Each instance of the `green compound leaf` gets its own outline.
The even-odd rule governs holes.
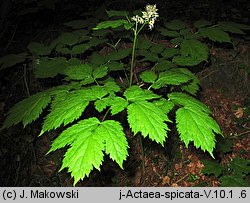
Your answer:
[[[250,26],[248,25],[238,23],[232,22],[223,22],[226,23],[232,26],[242,30],[250,30]]]
[[[188,84],[181,87],[182,89],[183,90],[184,90],[189,93],[193,95],[197,95],[196,94],[199,89],[200,82],[199,80],[192,72],[185,68],[180,68],[177,70],[187,75],[189,75],[192,81]]]
[[[153,105],[154,104],[159,108],[166,114],[167,114],[173,109],[174,105],[174,103],[172,101],[168,100],[164,99],[166,98],[161,98],[161,99],[153,101]]]
[[[167,85],[179,85],[183,83],[185,83],[192,79],[190,76],[182,72],[177,69],[171,69],[166,71],[162,73],[161,72],[158,78],[154,84],[153,82],[152,88],[157,89],[158,89]]]
[[[173,30],[178,30],[176,31],[183,29],[187,27],[186,23],[182,22],[184,21],[176,20],[177,19],[173,20],[164,24],[168,29]]]
[[[43,125],[40,135],[49,130],[58,128],[62,124],[66,125],[72,122],[80,117],[87,106],[88,106],[89,102],[95,100],[104,96],[109,93],[102,87],[96,86],[94,86],[90,89],[86,89],[73,91],[66,94],[59,95],[52,103],[51,111],[46,118]]]
[[[80,132],[91,131],[95,130],[99,124],[99,120],[95,118],[90,118],[88,119],[87,119],[80,121],[76,124],[71,127],[68,128],[61,133],[53,142],[50,149],[47,154],[48,154],[58,149],[64,148],[65,146],[70,145],[73,143],[78,136],[79,135],[75,132]]]
[[[95,79],[102,78],[108,74],[108,67],[106,66],[102,66],[100,67],[99,67],[95,69],[94,68],[93,75],[93,76]]]
[[[42,112],[44,108],[46,108],[49,103],[50,103],[51,99],[51,95],[46,93],[41,92],[33,95],[21,101],[16,104],[9,110],[7,118],[6,118],[1,129],[7,128],[20,122],[22,122],[24,127],[28,124],[37,119]]]
[[[98,112],[102,112],[109,104],[109,97],[105,98],[103,98],[99,100],[95,101],[94,106],[95,104],[95,108]]]
[[[46,55],[50,54],[52,50],[51,47],[47,46],[44,46],[43,44],[36,42],[33,42],[29,43],[28,47],[27,47],[32,54],[35,55]]]
[[[129,13],[126,11],[111,10],[107,11],[106,11],[109,17],[120,16],[128,16]]]
[[[147,83],[154,83],[157,78],[156,74],[152,71],[146,70],[148,71],[144,71],[140,76],[140,77],[142,80],[143,81]]]
[[[197,37],[198,39],[197,34],[193,33],[189,28],[184,29],[180,30],[180,35],[181,35],[186,39],[197,39]]]
[[[153,47],[153,43],[149,40],[145,38],[139,36],[138,38],[137,45],[138,50],[139,49],[143,49],[144,50],[149,49],[152,45]]]
[[[51,111],[46,118],[43,125],[42,130],[40,134],[41,135],[45,132],[57,128],[62,124],[66,125],[72,122],[80,117],[82,113],[88,105],[89,103],[89,99],[85,97],[86,91],[82,90],[81,91],[69,92],[71,93],[64,94],[57,97],[55,99],[52,103]]]
[[[13,66],[19,63],[23,63],[26,59],[26,56],[29,55],[25,52],[17,54],[12,54],[6,55],[0,58],[0,71],[12,66]]]
[[[121,97],[115,97],[114,99],[110,101],[111,113],[113,115],[114,115],[122,111],[127,107],[129,103],[124,99]]]
[[[176,55],[179,54],[179,49],[177,49],[173,47],[172,48],[168,48],[164,50],[161,54],[163,57],[168,59],[171,58]]]
[[[250,160],[248,160],[236,157],[237,158],[235,158],[230,162],[229,167],[234,170],[234,174],[241,175],[243,174],[241,173],[245,173],[246,175],[250,173]]]
[[[178,92],[173,92],[169,94],[168,93],[168,98],[176,104],[183,106],[191,107],[204,112],[208,114],[212,113],[211,112],[209,108],[204,104],[198,100],[193,97],[190,96],[184,93]]]
[[[86,176],[88,177],[93,168],[100,170],[100,165],[102,164],[104,155],[102,150],[104,149],[104,143],[103,136],[95,131],[88,130],[82,131],[77,125],[77,129],[74,125],[68,129],[71,129],[72,133],[77,134],[76,138],[71,145],[71,146],[67,151],[64,156],[63,163],[60,171],[65,168],[68,168],[68,170],[74,178],[74,185],[81,179],[82,179]]]
[[[126,48],[124,49],[123,49],[116,51],[111,52],[110,54],[106,56],[108,60],[112,60],[117,61],[127,57],[130,54],[131,50],[130,48]]]
[[[124,70],[124,64],[120,62],[120,63],[116,61],[110,61],[104,65],[108,66],[109,71],[115,71]]]
[[[128,145],[126,137],[123,131],[123,129],[120,123],[116,121],[112,120],[108,120],[103,122],[102,122],[99,128],[98,127],[98,132],[105,140],[105,150],[106,154],[109,154],[110,158],[118,163],[118,164],[123,170],[123,161],[125,160],[128,155],[127,149],[129,148]]]
[[[244,177],[237,175],[226,175],[220,178],[221,184],[220,186],[223,187],[248,187],[250,186],[248,182],[246,181],[247,180],[242,178]]]
[[[82,179],[86,176],[88,177],[93,168],[100,170],[100,166],[103,161],[104,151],[114,160],[118,163],[118,164],[122,169],[122,163],[126,158],[128,154],[127,150],[128,144],[125,135],[121,126],[119,122],[111,120],[100,123],[97,118],[90,118],[80,122],[64,131],[54,142],[52,151],[58,148],[55,143],[62,147],[70,144],[70,147],[65,154],[63,161],[63,164],[60,170],[68,167],[68,170],[74,178],[74,185],[81,179]],[[63,136],[63,138],[59,137]]]
[[[121,97],[116,96],[113,94],[111,95],[109,95],[109,96],[96,101],[95,104],[95,108],[100,112],[101,112],[108,106],[110,106],[112,116],[124,110],[128,105],[129,104],[128,101],[127,101]]]
[[[199,29],[199,33],[204,37],[206,37],[213,41],[224,42],[229,42],[230,44],[231,40],[231,39],[229,35],[218,27],[209,27],[205,28],[201,28]]]
[[[162,28],[160,29],[161,35],[169,37],[179,37],[180,35],[180,33],[174,30],[169,30],[165,28]]]
[[[162,53],[165,48],[165,45],[161,44],[153,44],[151,48],[150,47],[150,52],[157,54],[158,54]]]
[[[179,65],[184,66],[191,66],[196,65],[203,61],[206,61],[208,58],[208,53],[209,55],[208,48],[205,44],[204,44],[194,39],[190,39],[186,40],[183,40],[181,44],[181,51],[180,49],[181,56],[176,56],[173,58],[173,62]]]
[[[55,50],[60,53],[63,54],[70,54],[72,50],[70,49],[71,48],[61,43],[59,43],[56,45],[56,49]]]
[[[154,67],[155,70],[159,72],[162,72],[176,67],[176,64],[172,63],[171,61],[165,60],[160,60]]]
[[[137,86],[132,86],[126,90],[124,94],[124,95],[127,99],[127,100],[132,102],[137,101],[141,101],[155,99],[160,98],[161,96],[154,94],[152,91],[148,90],[144,90]]]
[[[107,96],[109,97],[105,97],[98,100],[96,100],[94,104],[96,109],[98,112],[102,112],[106,107],[110,106],[111,103],[116,96],[114,93],[111,93]]]
[[[97,37],[104,37],[110,33],[112,32],[109,30],[105,30],[101,29],[103,30],[93,30],[92,34],[90,35]]]
[[[89,25],[89,21],[87,20],[75,20],[65,23],[64,24],[65,26],[70,27],[73,29],[78,29],[87,28]]]
[[[204,19],[202,19],[194,22],[194,26],[197,28],[205,27],[211,25],[212,23]]]
[[[244,34],[242,35],[246,34],[240,29],[236,26],[234,26],[234,24],[230,22],[220,21],[218,24],[220,29],[227,32],[238,34]]]
[[[123,25],[127,23],[127,20],[123,20],[119,19],[120,20],[115,20],[105,21],[98,24],[97,25],[94,29],[93,27],[93,30],[106,29],[111,27],[112,28],[116,28]]]
[[[133,27],[134,23],[126,22],[128,23],[126,23],[123,25],[126,30],[129,30]]]
[[[138,50],[137,54],[138,52],[138,55],[145,57],[140,61],[146,61],[157,62],[159,59],[158,54],[152,52],[148,50],[142,49],[141,49],[139,50]]]
[[[109,93],[115,92],[119,92],[120,91],[120,87],[118,85],[115,81],[107,81],[109,80],[105,81],[104,85],[104,89]]]
[[[72,49],[68,51],[68,54],[73,54],[73,55],[85,53],[84,52],[91,48],[91,44],[90,46],[87,42],[85,45],[85,43],[83,44],[78,44],[72,47]]]
[[[222,174],[223,168],[224,170],[223,166],[215,161],[206,160],[202,160],[202,161],[205,166],[205,167],[202,171],[203,174],[209,174],[207,175],[213,174],[217,177],[218,177]]]
[[[94,47],[99,45],[107,41],[109,41],[105,38],[91,37],[87,43],[85,44],[88,45],[90,47]]]
[[[54,57],[56,58],[41,57],[43,58],[35,59],[33,62],[35,76],[38,78],[43,78],[54,77],[60,73],[63,73],[65,69],[67,66],[67,61],[65,57]]]
[[[232,148],[234,144],[233,145],[233,140],[229,139],[225,139],[225,137],[221,142],[221,140],[217,142],[216,150],[219,152],[223,153],[224,154],[231,152],[232,152],[233,149]]]
[[[99,65],[101,65],[107,62],[108,60],[102,55],[98,53],[94,52],[93,52],[89,58],[89,62],[92,64]]]
[[[72,46],[80,42],[79,36],[75,35],[74,34],[69,32],[64,32],[66,33],[63,33],[59,36],[57,40],[59,41],[57,42],[59,42],[66,45]]]
[[[128,106],[127,109],[128,116],[127,118],[130,126],[135,135],[140,131],[144,138],[145,137],[149,136],[150,139],[159,143],[162,145],[165,140],[167,136],[168,127],[165,122],[170,122],[170,121],[164,112],[154,104],[150,102],[146,101],[136,101]]]
[[[177,129],[180,134],[180,137],[187,147],[190,142],[194,142],[194,146],[199,149],[199,147],[204,151],[208,151],[213,158],[213,155],[212,153],[215,146],[215,134],[213,133],[217,133],[222,135],[221,131],[217,123],[208,114],[204,112],[199,108],[185,106],[185,107],[180,108],[176,111],[176,115]]]
[[[80,64],[76,66],[71,66],[67,68],[64,72],[64,74],[68,76],[68,79],[73,80],[79,80],[83,82],[85,84],[89,84],[93,82],[94,82],[94,78],[92,76],[93,67],[89,64]]]

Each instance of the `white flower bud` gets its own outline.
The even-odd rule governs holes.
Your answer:
[[[131,19],[131,20],[136,22],[142,24],[144,23],[144,19],[141,17],[137,15],[135,17],[134,15]]]
[[[131,20],[141,24],[148,23],[150,31],[151,30],[152,30],[154,26],[155,21],[159,15],[157,12],[158,10],[156,7],[156,5],[147,5],[144,12],[143,10],[142,13],[142,17],[141,17],[137,15],[132,17]]]

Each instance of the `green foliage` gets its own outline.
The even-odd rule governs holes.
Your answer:
[[[198,100],[192,97],[187,94],[178,92],[174,92],[169,94],[168,95],[169,99],[175,103],[175,104],[180,105],[185,107],[189,107],[194,108],[203,112],[207,113],[207,114],[211,113],[211,112],[207,106]]]
[[[88,105],[89,103],[90,98],[85,96],[86,92],[87,91],[81,90],[77,90],[79,91],[74,91],[61,95],[60,95],[53,100],[51,107],[51,111],[46,118],[43,125],[41,134],[52,129],[56,129],[57,128],[62,124],[66,125],[72,122],[80,117],[82,113]]]
[[[202,150],[209,152],[213,158],[212,152],[215,146],[215,133],[223,135],[217,123],[209,116],[210,110],[202,103],[190,96],[186,94],[182,93],[176,93],[174,92],[167,95],[169,96],[170,100],[179,105],[183,106],[176,111],[176,116],[177,128],[180,134],[181,139],[183,140],[186,146],[193,140],[195,147],[199,148],[200,146]]]
[[[180,84],[185,83],[192,79],[190,76],[184,73],[178,69],[170,69],[166,71],[161,73],[160,74],[157,80],[152,84],[152,88],[157,89],[158,89],[167,85],[182,85]]]
[[[199,19],[201,20],[198,20],[194,22],[194,26],[197,28],[205,27],[211,25],[212,23],[204,19]]]
[[[188,146],[191,141],[194,146],[208,152],[212,157],[217,135],[222,135],[221,130],[215,120],[210,116],[211,112],[208,107],[194,97],[198,92],[200,83],[197,77],[188,68],[199,64],[209,59],[209,48],[201,37],[220,42],[231,42],[230,33],[243,35],[245,30],[249,30],[248,26],[236,23],[220,22],[216,25],[206,20],[199,20],[194,23],[195,29],[191,29],[186,23],[178,20],[163,23],[165,27],[157,29],[164,39],[170,37],[171,48],[138,35],[141,30],[146,23],[142,25],[138,22],[131,19],[127,11],[105,11],[111,20],[101,19],[76,20],[64,23],[68,31],[63,33],[49,44],[31,42],[27,47],[29,53],[12,54],[0,58],[1,70],[20,63],[32,62],[36,78],[51,78],[61,75],[64,85],[52,88],[33,95],[18,103],[10,109],[1,130],[22,122],[24,126],[31,123],[41,115],[45,115],[40,136],[48,131],[55,130],[62,126],[63,132],[54,140],[48,153],[67,147],[67,151],[64,156],[61,171],[66,167],[74,179],[74,185],[80,180],[88,176],[94,168],[100,170],[105,154],[117,163],[121,168],[128,155],[128,143],[122,125],[129,126],[133,133],[161,144],[163,146],[170,128],[167,124],[172,121],[167,117],[169,113],[177,115],[175,123],[181,140]],[[233,171],[247,171],[248,165],[244,165],[241,160],[235,160],[229,165]],[[215,171],[216,164],[206,163],[209,167],[205,169],[204,173],[220,176],[222,168],[218,167]],[[123,116],[125,111],[128,125],[114,120]],[[125,47],[123,41],[132,39],[133,49]],[[104,53],[102,48],[107,48],[107,44],[114,48]],[[233,182],[224,176],[223,184]],[[133,37],[125,34],[124,31],[132,31]],[[234,173],[241,177],[243,173]],[[136,55],[136,67],[134,58]],[[107,43],[111,38],[112,42]],[[138,11],[138,16],[142,13]],[[132,85],[136,83],[141,85]]]
[[[243,159],[236,157],[238,158],[233,159],[230,163],[229,166],[234,172],[234,174],[238,175],[242,175],[242,173],[249,174],[250,172],[250,160],[247,160]]]
[[[88,27],[88,21],[86,20],[73,20],[75,21],[71,21],[63,24],[66,25],[64,26],[71,27],[73,29],[79,29]]]
[[[197,40],[193,39],[188,39],[190,40],[183,40],[182,44],[181,42],[181,47],[180,51],[181,55],[179,56],[175,56],[173,59],[174,62],[179,65],[184,66],[193,66],[199,64],[200,62],[205,61],[208,59],[208,49],[206,45],[202,43]]]
[[[218,125],[207,113],[203,112],[198,108],[186,107],[188,106],[184,107],[178,109],[176,113],[177,128],[180,134],[181,140],[183,140],[187,148],[188,144],[192,141],[194,142],[194,146],[197,148],[202,147],[200,148],[204,151],[208,151],[213,158],[213,155],[212,153],[215,146],[215,134],[213,133],[222,134]]]
[[[164,112],[154,104],[150,102],[146,101],[139,100],[134,102],[127,107],[128,117],[128,122],[131,128],[135,135],[140,132],[143,136],[144,137],[149,136],[150,139],[159,143],[162,145],[165,140],[167,136],[167,132],[169,129],[168,127],[164,122],[170,121]]]
[[[224,42],[231,42],[230,36],[225,32],[218,27],[209,27],[205,28],[201,28],[199,29],[199,33],[204,37],[206,37],[213,41]]]
[[[15,54],[11,54],[4,56],[0,58],[0,71],[7,68],[15,65],[19,63],[23,63],[25,61],[27,54],[26,52],[22,52],[24,53]]]
[[[42,112],[45,107],[50,103],[51,99],[51,95],[50,95],[45,92],[41,92],[33,95],[21,101],[9,110],[8,115],[4,123],[2,128],[7,128],[20,122],[22,122],[24,127],[28,124],[37,119]]]
[[[66,61],[67,61],[65,57],[57,57],[53,58],[45,57],[41,57],[43,58],[34,59],[33,64],[34,68],[34,72],[37,78],[43,78],[54,77],[60,73],[63,73],[65,68],[67,67]]]
[[[205,167],[202,171],[203,174],[214,175],[220,180],[222,188],[223,187],[248,187],[249,185],[245,177],[247,175],[250,173],[250,160],[248,160],[236,157],[237,158],[232,159],[228,164],[220,164],[214,161],[204,160],[202,161],[205,166]]]
[[[34,55],[38,55],[36,56],[43,55],[47,55],[51,53],[51,47],[47,46],[44,46],[43,44],[36,42],[32,42],[27,46],[28,50]]]
[[[109,20],[111,21],[105,21],[98,24],[94,29],[94,30],[105,29],[112,27],[110,28],[116,28],[121,26],[128,23],[127,22],[126,20],[111,20],[113,21]]]
[[[236,34],[245,34],[239,27],[235,26],[236,25],[230,22],[224,22],[222,21],[218,23],[220,29],[224,31]]]
[[[120,60],[127,57],[128,56],[129,56],[131,50],[127,48],[125,49],[124,49],[116,51],[111,52],[108,56],[107,54],[107,60],[111,60],[115,61]]]
[[[202,171],[203,174],[207,174],[209,175],[213,174],[217,177],[219,177],[222,173],[223,169],[224,169],[222,165],[214,161],[206,160],[204,160],[202,161],[205,167]]]
[[[186,28],[187,25],[185,25],[187,24],[179,20],[173,20],[169,22],[164,23],[166,24],[165,25],[168,29],[173,30],[180,30]]]
[[[110,10],[111,11],[106,11],[109,17],[120,16],[128,16],[128,12],[124,11]]]
[[[226,175],[220,178],[221,183],[221,187],[230,187],[228,186],[233,187],[249,187],[249,185],[246,180],[241,177],[242,176],[232,175],[234,176],[228,175]]]
[[[119,122],[112,120],[101,122],[96,118],[92,117],[93,118],[86,119],[79,122],[61,133],[57,139],[54,142],[50,151],[53,151],[57,149],[65,146],[70,144],[70,148],[67,151],[63,160],[63,164],[60,170],[68,167],[68,170],[74,178],[74,185],[81,179],[82,179],[86,176],[88,177],[90,172],[95,168],[100,170],[100,165],[102,164],[104,155],[103,152],[109,155],[111,159],[115,160],[122,169],[123,160],[125,160],[128,154],[127,150],[128,146],[125,135],[121,126]]]
[[[144,82],[149,83],[154,83],[157,78],[156,74],[152,71],[144,71],[140,76],[140,77]]]
[[[148,90],[144,90],[137,86],[133,86],[129,88],[125,91],[124,95],[128,101],[132,102],[139,101],[149,100],[153,99],[157,99],[161,97],[161,96],[158,95],[153,93],[152,91]]]

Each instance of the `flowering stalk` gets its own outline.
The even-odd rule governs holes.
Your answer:
[[[134,21],[135,21],[135,28],[133,28],[134,35],[132,52],[131,65],[130,70],[130,74],[129,87],[131,87],[133,80],[133,74],[135,55],[136,45],[138,37],[138,35],[147,23],[151,31],[153,29],[156,18],[159,16],[157,12],[156,5],[147,5],[145,11],[142,11],[142,17],[141,17],[137,15],[132,17],[131,20]],[[140,146],[141,153],[142,167],[142,173],[144,176],[145,172],[145,162],[143,144],[141,135],[138,135],[139,142]],[[141,24],[141,26],[138,30],[138,24]]]
[[[129,88],[132,84],[133,78],[133,69],[134,65],[135,53],[137,38],[138,33],[137,32],[138,23],[136,21],[136,25],[134,31],[134,37],[133,42],[132,55],[131,62],[130,73]]]
[[[138,35],[147,23],[148,25],[150,30],[152,30],[154,26],[155,21],[159,16],[157,12],[158,10],[156,7],[156,5],[147,5],[144,12],[143,10],[142,13],[142,17],[141,17],[137,15],[132,17],[131,20],[134,21],[135,21],[135,28],[133,28],[134,35],[132,52],[131,65],[130,69],[130,73],[129,88],[132,84],[133,80],[133,72],[135,55],[136,43],[137,43]],[[138,30],[138,24],[141,24],[141,26]]]

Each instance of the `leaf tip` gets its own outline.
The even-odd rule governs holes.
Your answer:
[[[44,134],[45,131],[41,130],[40,134],[37,136],[39,137]]]

